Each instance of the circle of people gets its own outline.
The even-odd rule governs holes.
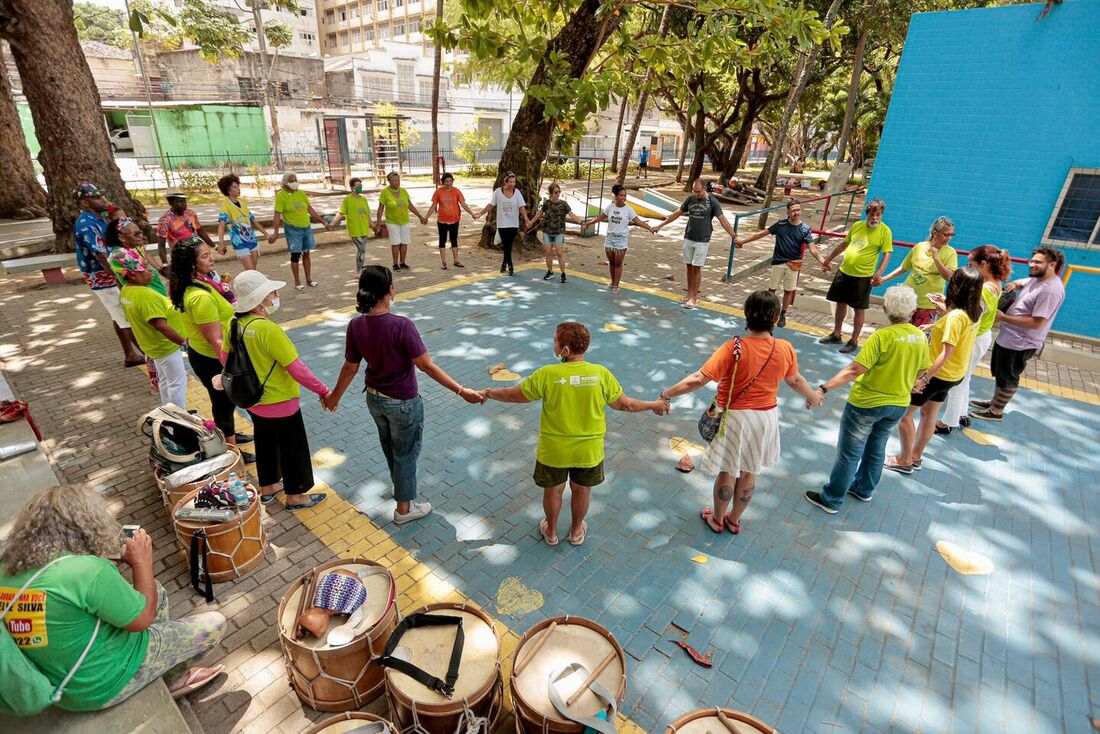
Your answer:
[[[433,361],[412,320],[391,311],[396,293],[392,269],[372,264],[360,268],[355,316],[347,326],[343,367],[333,389],[314,376],[281,326],[271,320],[286,284],[251,267],[228,282],[215,273],[214,244],[200,232],[176,240],[168,268],[159,268],[145,252],[141,229],[124,215],[112,216],[97,188],[83,183],[75,192],[83,210],[77,227],[78,259],[89,258],[102,269],[84,273],[110,313],[123,317],[140,351],[127,354],[127,363],[153,363],[162,402],[187,406],[182,348],[211,401],[214,422],[232,444],[243,440],[220,382],[225,354],[243,344],[263,385],[260,401],[247,409],[254,425],[255,467],[264,505],[283,493],[288,510],[318,505],[327,495],[316,492],[300,396],[302,386],[318,395],[325,410],[335,411],[365,360],[364,392],[393,484],[394,523],[410,523],[431,513],[431,504],[418,499],[417,465],[426,415],[415,372],[421,371],[468,403],[543,401],[532,480],[543,490],[544,513],[537,530],[547,545],[559,545],[558,523],[565,487],[571,486],[568,543],[585,543],[590,490],[604,481],[605,409],[666,415],[676,398],[717,381],[717,394],[698,422],[707,441],[702,468],[714,477],[712,503],[699,511],[702,520],[713,533],[739,532],[759,474],[780,461],[779,386],[783,382],[805,399],[806,409],[822,406],[828,392],[852,383],[839,426],[836,457],[826,485],[804,497],[823,512],[837,513],[847,496],[869,503],[884,468],[906,475],[920,470],[932,435],[949,434],[971,419],[1001,421],[1027,363],[1041,347],[1064,296],[1061,252],[1043,246],[1032,251],[1027,278],[1012,281],[1008,253],[989,244],[972,250],[962,268],[951,245],[955,225],[941,216],[895,271],[886,272],[893,236],[882,220],[884,204],[876,199],[828,256],[822,257],[796,203],[788,205],[788,217],[752,238],[775,235],[770,288],[749,294],[744,306],[745,334],[730,337],[696,370],[647,401],[628,396],[608,368],[585,359],[592,337],[583,323],[560,322],[553,334],[554,363],[539,368],[517,385],[476,390],[458,383]],[[63,485],[34,496],[22,510],[0,555],[0,596],[8,600],[5,615],[29,587],[54,597],[44,626],[50,639],[58,636],[52,624],[64,625],[66,645],[12,633],[17,646],[47,679],[54,704],[73,711],[114,706],[163,675],[173,696],[181,697],[213,681],[225,667],[195,665],[225,635],[225,616],[213,611],[170,620],[165,589],[154,579],[151,537],[140,528],[121,545],[121,561],[134,570],[131,584],[106,557],[119,550],[119,529],[100,499],[86,487]],[[792,343],[775,335],[792,303],[805,246],[828,273],[835,258],[844,256],[826,297],[838,308],[834,331],[818,341],[858,354],[849,365],[815,388],[801,375]],[[872,287],[907,273],[905,281],[886,290],[882,306],[889,322],[856,347]],[[968,399],[973,370],[990,346],[995,389],[990,401]],[[681,208],[690,217],[719,217],[705,192]],[[703,232],[689,221],[684,262],[696,256]],[[840,333],[847,308],[855,310],[852,338],[845,343]],[[887,441],[896,426],[902,448],[897,455],[886,457]],[[231,183],[225,206],[239,206],[239,182]],[[110,639],[89,654],[98,633]],[[79,597],[79,608],[62,601]],[[114,300],[100,295],[114,287]],[[187,215],[174,204],[171,214]]]

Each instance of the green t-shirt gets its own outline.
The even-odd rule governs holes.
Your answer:
[[[93,556],[74,556],[57,562],[36,579],[4,619],[13,638],[24,653],[55,686],[66,676],[91,638],[97,618],[102,622],[90,652],[66,687],[59,708],[77,711],[95,709],[112,700],[131,680],[145,657],[149,632],[129,632],[121,628],[136,620],[145,608],[147,599],[124,579],[112,562]],[[7,575],[0,567],[0,612],[34,571],[27,571],[15,576]]]
[[[892,232],[883,222],[873,229],[869,229],[863,219],[852,225],[844,241],[848,245],[843,253],[843,261],[840,267],[841,272],[853,277],[867,278],[874,275],[880,254],[892,252]]]
[[[984,306],[984,310],[982,315],[978,322],[977,336],[988,333],[994,325],[1000,294],[999,290],[993,285],[987,282],[983,285],[982,294],[982,298]]]
[[[908,323],[896,324],[876,330],[867,340],[854,361],[869,370],[856,379],[850,391],[848,400],[854,407],[867,409],[885,406],[909,406],[912,389],[918,373],[928,367],[931,362],[927,338],[920,329]]]
[[[391,187],[387,186],[382,191],[379,197],[379,205],[384,207],[385,222],[392,224],[405,225],[410,223],[409,208],[410,198],[408,193],[403,187],[398,189],[396,193]]]
[[[912,288],[918,297],[917,306],[922,309],[932,309],[936,306],[928,298],[928,294],[943,294],[946,281],[938,269],[932,256],[929,241],[923,241],[915,245],[909,252],[902,263],[902,267],[910,271],[905,284]],[[958,266],[957,252],[948,245],[943,245],[938,254],[938,260],[949,270],[955,270]]]
[[[307,194],[301,190],[289,192],[284,189],[280,189],[275,196],[274,210],[282,215],[285,224],[301,228],[308,227],[312,224],[309,212],[309,200]]]
[[[126,284],[121,290],[120,303],[138,345],[147,356],[153,359],[159,359],[167,356],[181,348],[148,323],[153,320],[163,318],[178,333],[183,335],[184,331],[183,321],[180,314],[166,297],[147,286]]]
[[[339,211],[345,218],[347,222],[348,237],[368,237],[370,233],[370,226],[371,212],[368,200],[363,195],[347,195],[343,200]]]
[[[269,319],[254,314],[238,319],[238,332],[242,333],[248,355],[261,383],[266,382],[263,394],[257,405],[275,404],[300,397],[300,387],[285,368],[300,357],[294,345],[284,330]],[[228,349],[230,324],[226,324],[224,332],[224,343]]]
[[[547,466],[561,468],[591,468],[604,460],[604,436],[606,432],[605,406],[617,400],[624,390],[609,370],[601,365],[578,361],[548,365],[538,369],[519,385],[524,395],[530,401],[542,399],[543,403],[540,419],[537,460]]]
[[[197,285],[193,283],[184,292],[184,309],[182,316],[184,335],[188,341],[189,348],[202,355],[213,358],[217,356],[213,347],[206,339],[198,328],[197,324],[218,323],[224,326],[234,315],[233,306],[211,287],[206,285]]]
[[[977,331],[977,322],[972,322],[966,312],[961,309],[953,309],[936,321],[931,330],[931,342],[933,359],[937,358],[943,350],[943,344],[952,344],[955,348],[951,355],[943,364],[934,376],[948,382],[962,379],[966,374],[974,341]]]

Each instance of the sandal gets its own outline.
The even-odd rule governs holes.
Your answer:
[[[569,538],[569,542],[571,545],[578,546],[582,545],[585,541],[588,528],[587,522],[582,520],[581,527],[581,535],[575,540],[571,535]]]
[[[185,676],[179,680],[169,689],[173,699],[179,699],[199,689],[211,682],[226,669],[224,665],[220,664],[212,667],[199,667],[191,668]]]
[[[899,462],[896,456],[890,456],[884,463],[884,468],[897,473],[908,475],[914,473],[914,468],[913,464],[903,464]]]
[[[455,268],[463,268],[466,266],[462,263],[457,261],[453,263]]]
[[[308,495],[309,501],[305,503],[295,504],[286,503],[285,506],[287,510],[295,511],[316,506],[323,502],[327,499],[328,495],[324,493],[312,493]]]
[[[547,520],[543,519],[539,523],[538,527],[540,534],[547,545],[552,547],[558,545],[560,541],[555,537],[552,541],[548,531],[549,528]]]
[[[714,511],[710,506],[702,508],[701,516],[707,526],[712,532],[720,534],[724,531],[724,522],[716,528],[711,522],[714,515]]]
[[[305,286],[304,286],[300,284],[295,284],[295,289],[300,292],[302,292],[305,290]]]
[[[441,269],[446,270],[448,270],[448,267],[445,263],[441,265]]]
[[[741,521],[732,522],[729,513],[723,517],[723,523],[730,533],[737,535],[741,532]]]
[[[311,287],[318,287],[319,283],[315,281],[309,281],[308,284]]]
[[[676,470],[682,473],[689,473],[694,470],[695,467],[692,459],[689,453],[685,453],[678,462],[675,467]]]

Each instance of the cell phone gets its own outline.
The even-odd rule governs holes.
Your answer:
[[[120,544],[123,544],[125,541],[133,538],[136,531],[140,529],[141,525],[123,525],[121,531],[119,538]]]

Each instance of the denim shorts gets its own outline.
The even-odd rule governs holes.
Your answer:
[[[628,233],[611,233],[609,232],[606,237],[605,242],[605,248],[613,250],[628,250]]]
[[[310,227],[298,227],[284,223],[284,233],[286,240],[289,253],[299,253],[308,252],[316,248],[316,244],[313,231]]]
[[[565,241],[565,234],[563,233],[555,234],[544,232],[542,233],[543,243],[548,246],[551,245],[564,245]]]

